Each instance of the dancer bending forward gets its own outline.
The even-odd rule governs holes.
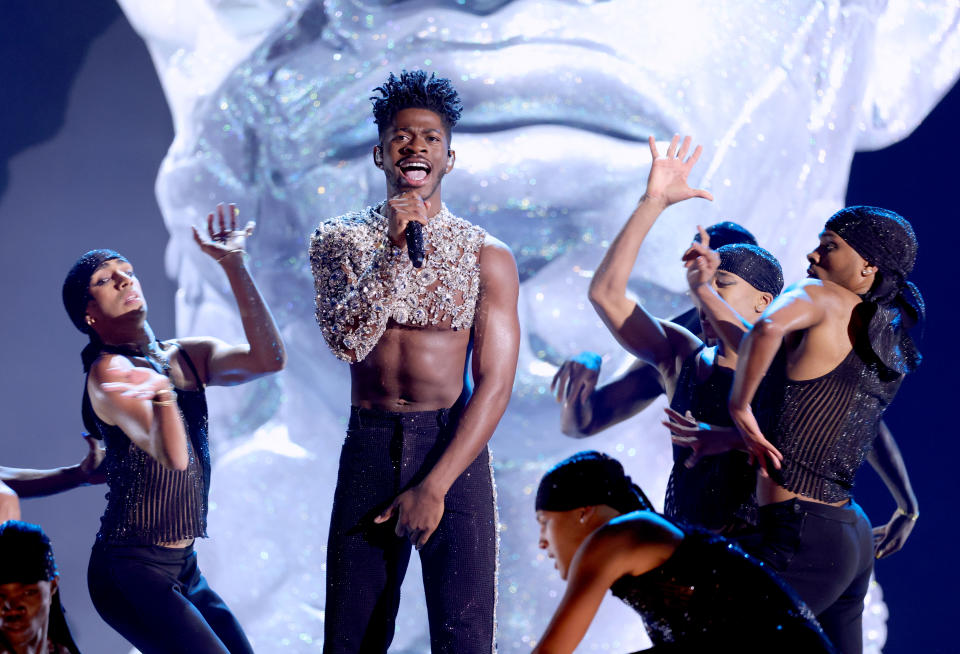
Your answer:
[[[711,651],[815,653],[833,651],[809,610],[768,568],[723,537],[713,533],[679,525],[653,512],[643,492],[626,476],[619,461],[598,452],[580,452],[557,464],[541,479],[536,498],[536,511],[540,529],[540,546],[554,559],[561,578],[567,580],[566,592],[533,654],[572,653],[586,632],[608,589],[640,613],[654,647],[653,652],[690,652]]]

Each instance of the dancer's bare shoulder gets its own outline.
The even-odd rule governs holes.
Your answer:
[[[651,511],[637,511],[615,518],[591,534],[582,546],[584,558],[598,562],[605,561],[605,565],[614,568],[618,575],[640,575],[661,565],[671,556],[684,537],[683,532],[661,516]]]

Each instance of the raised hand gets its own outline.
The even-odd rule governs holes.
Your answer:
[[[743,408],[730,406],[730,414],[742,438],[751,463],[757,463],[760,467],[760,474],[765,477],[769,477],[769,465],[776,469],[780,469],[783,456],[763,435],[749,405]]]
[[[681,144],[679,135],[674,135],[664,157],[660,156],[653,135],[648,139],[653,161],[649,175],[645,194],[647,198],[662,202],[664,207],[690,198],[697,197],[713,201],[713,195],[705,190],[691,188],[686,181],[691,169],[701,155],[702,146],[698,145],[688,158],[687,154],[691,143],[691,136],[685,136]]]
[[[682,257],[686,271],[688,284],[691,290],[695,290],[698,286],[711,283],[716,274],[720,264],[720,258],[716,251],[710,248],[710,236],[703,227],[698,224],[698,230],[701,238],[701,242],[694,241]]]
[[[423,225],[427,225],[427,213],[430,207],[430,202],[424,200],[416,191],[407,191],[388,199],[388,236],[392,243],[399,247],[403,247],[405,240],[405,230],[408,222],[417,222]]]
[[[223,261],[229,254],[238,253],[241,257],[245,251],[246,240],[252,235],[256,223],[250,220],[243,229],[238,228],[239,209],[233,204],[226,205],[219,203],[215,211],[208,214],[207,223],[207,239],[203,238],[196,226],[192,227],[194,239],[204,252],[219,262]]]
[[[723,453],[736,449],[743,449],[743,442],[736,428],[720,427],[702,422],[698,422],[689,411],[682,415],[668,407],[665,411],[668,419],[661,422],[671,431],[671,440],[675,445],[690,448],[693,452],[683,463],[688,468],[692,468],[704,457]]]
[[[571,400],[582,403],[586,401],[596,388],[603,359],[596,353],[585,351],[563,363],[551,382],[551,392],[555,394],[556,400],[561,403]]]

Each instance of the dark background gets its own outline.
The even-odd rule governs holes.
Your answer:
[[[163,273],[163,253],[167,235],[153,195],[156,172],[173,135],[167,106],[146,49],[112,0],[85,0],[82,11],[62,12],[63,3],[50,0],[5,0],[0,29],[0,279],[7,291],[2,298],[0,402],[7,418],[0,434],[0,465],[45,468],[79,461],[86,448],[80,436],[79,403],[82,381],[79,352],[86,339],[70,327],[60,302],[60,287],[66,270],[79,254],[94,247],[112,247],[133,258],[150,302],[150,321],[159,337],[172,337],[174,284]],[[897,210],[913,222],[922,248],[913,278],[926,297],[929,318],[921,345],[926,361],[905,383],[887,417],[907,462],[923,514],[905,550],[877,564],[877,572],[889,610],[887,654],[959,651],[954,623],[960,579],[955,571],[956,528],[952,508],[958,494],[956,419],[952,416],[949,337],[958,315],[951,298],[956,250],[956,163],[960,89],[954,89],[909,139],[879,152],[858,154],[854,159],[847,204],[873,204]],[[24,519],[42,524],[52,537],[62,575],[61,588],[82,650],[95,653],[128,651],[123,641],[102,623],[91,607],[85,588],[85,566],[103,503],[103,488],[83,488],[57,497],[24,501]],[[858,499],[875,523],[883,523],[896,507],[875,475],[866,466],[858,480]]]

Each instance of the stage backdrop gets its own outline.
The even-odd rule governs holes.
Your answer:
[[[795,278],[824,218],[842,204],[853,150],[880,147],[907,135],[953,82],[957,66],[957,10],[932,6],[909,12],[898,3],[671,4],[617,1],[606,3],[469,2],[448,7],[412,1],[371,8],[351,3],[175,3],[160,11],[149,3],[122,3],[160,72],[177,134],[156,182],[163,224],[150,187],[172,133],[169,116],[142,47],[113,7],[101,3],[85,22],[21,7],[23,28],[4,42],[27,42],[6,65],[29,112],[6,109],[5,132],[55,138],[12,159],[8,189],[1,201],[4,251],[16,292],[6,325],[8,415],[3,464],[40,466],[79,458],[79,337],[59,308],[59,283],[74,257],[90,247],[116,247],[131,257],[143,277],[157,333],[171,336],[170,285],[157,266],[167,239],[166,270],[176,283],[177,334],[210,333],[230,339],[241,336],[221,272],[197,254],[186,230],[220,200],[235,201],[260,224],[253,246],[255,273],[283,327],[292,358],[288,371],[270,380],[213,394],[215,457],[210,541],[200,547],[204,568],[247,627],[259,651],[318,651],[322,634],[324,545],[333,479],[347,402],[346,370],[327,353],[312,318],[312,289],[305,259],[306,238],[318,220],[382,199],[383,186],[368,158],[375,136],[365,100],[391,69],[427,67],[454,78],[468,106],[454,141],[459,167],[447,179],[446,201],[453,211],[474,219],[511,245],[521,266],[524,345],[514,401],[493,442],[501,504],[500,647],[505,652],[526,651],[542,630],[563,586],[537,549],[531,493],[545,466],[587,446],[616,454],[652,496],[661,496],[670,454],[657,409],[599,438],[574,442],[559,435],[557,410],[545,390],[556,363],[584,348],[601,351],[608,376],[627,363],[584,301],[590,273],[642,190],[649,158],[644,138],[690,131],[706,144],[694,183],[710,187],[718,201],[672,208],[652,234],[636,272],[633,290],[660,314],[686,308],[676,259],[697,224],[732,218],[749,226]],[[926,459],[949,436],[934,418],[943,411],[930,387],[945,368],[946,334],[930,326],[926,343],[928,360],[889,415],[916,478],[925,516],[907,550],[877,567],[893,612],[889,651],[930,651],[944,627],[930,616],[953,598],[935,566],[938,545],[936,499],[953,481]],[[125,651],[93,614],[83,590],[83,564],[102,504],[102,489],[85,489],[63,497],[25,503],[25,515],[53,531],[70,611],[88,651]],[[946,142],[922,146],[922,155],[896,157],[885,183],[870,178],[854,200],[889,205],[914,220],[922,243],[918,275],[930,270],[947,245],[932,232],[934,216],[947,211],[945,172],[935,164]],[[643,646],[642,628],[624,607],[607,602],[584,650],[626,651]],[[415,572],[406,587],[396,651],[425,651],[426,625]],[[866,638],[873,647],[884,640],[884,607],[875,588]],[[890,590],[886,568],[931,582],[918,602],[916,583]],[[875,523],[885,522],[894,506],[880,494],[866,504]],[[922,284],[935,317],[946,293]],[[59,34],[96,36],[89,53]],[[30,141],[10,141],[9,151],[24,151]],[[57,86],[54,74],[78,67]],[[905,200],[885,194],[909,186]]]

